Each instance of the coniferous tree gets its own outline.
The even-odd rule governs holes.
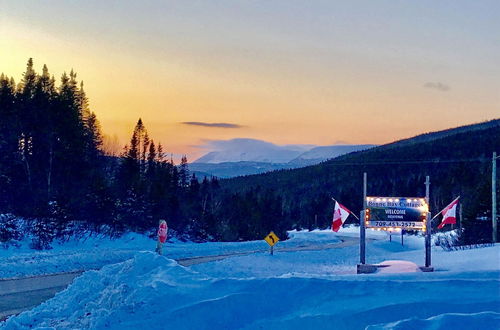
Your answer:
[[[147,167],[146,171],[147,173],[147,177],[151,180],[154,178],[157,158],[156,148],[153,140],[151,140],[149,147],[147,158]]]
[[[20,154],[18,151],[18,139],[20,135],[20,121],[14,81],[1,73],[0,78],[0,171],[0,210],[12,210],[19,193],[24,190],[21,184],[21,178],[19,173],[23,173],[21,166],[22,166]]]
[[[181,158],[181,162],[179,166],[179,174],[180,186],[183,187],[187,187],[189,184],[190,176],[189,172],[188,163],[186,155],[185,155]]]
[[[36,74],[33,67],[33,61],[30,57],[27,64],[27,67],[20,84],[18,90],[19,107],[18,108],[20,120],[20,128],[19,145],[25,170],[27,186],[30,191],[32,197],[33,196],[32,173],[33,138],[33,133],[36,126],[36,111],[33,102],[33,98],[35,94],[36,80]],[[31,204],[27,201],[30,206]]]

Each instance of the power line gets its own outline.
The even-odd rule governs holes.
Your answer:
[[[453,163],[460,163],[477,162],[481,162],[485,163],[490,161],[489,159],[481,158],[472,158],[470,159],[465,159],[431,160],[405,161],[399,160],[378,161],[356,162],[334,162],[323,164],[329,166],[353,166],[376,165],[404,165],[409,164],[407,165],[418,164],[430,164]]]

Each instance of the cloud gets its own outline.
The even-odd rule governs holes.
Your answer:
[[[424,87],[427,88],[435,89],[439,91],[445,92],[450,90],[450,86],[440,82],[428,82],[424,84]]]
[[[241,128],[245,126],[243,126],[238,124],[228,123],[216,123],[198,122],[183,122],[181,123],[185,125],[198,126],[216,128]]]

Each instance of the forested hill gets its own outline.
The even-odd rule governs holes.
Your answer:
[[[387,149],[397,147],[401,147],[406,145],[410,145],[418,143],[427,142],[461,133],[469,133],[478,130],[483,130],[489,128],[498,128],[500,124],[500,120],[499,119],[495,120],[491,120],[476,124],[462,126],[434,132],[422,134],[411,138],[401,140],[384,145],[379,147],[382,149]]]
[[[457,196],[461,196],[464,220],[472,223],[478,215],[491,210],[491,159],[493,151],[500,152],[500,119],[487,122],[444,131],[426,134],[364,151],[353,153],[313,166],[291,170],[282,170],[259,175],[240,177],[221,181],[221,186],[227,193],[250,194],[259,195],[273,193],[282,198],[283,212],[287,214],[286,227],[296,227],[311,228],[315,226],[324,227],[329,224],[333,206],[332,197],[334,197],[354,212],[360,211],[362,207],[362,176],[365,171],[368,175],[368,194],[384,196],[425,196],[424,180],[427,174],[431,178],[431,211],[437,212]]]

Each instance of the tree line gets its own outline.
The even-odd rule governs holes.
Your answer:
[[[186,156],[176,165],[162,146],[150,137],[143,121],[139,119],[131,135],[130,141],[118,156],[103,152],[103,137],[97,117],[90,109],[83,83],[78,83],[76,73],[63,74],[58,85],[44,65],[41,73],[35,72],[31,58],[19,84],[2,73],[0,77],[0,244],[21,239],[18,217],[28,221],[34,248],[48,248],[53,239],[66,239],[84,231],[116,236],[128,231],[153,233],[160,219],[166,219],[171,233],[181,238],[203,241],[210,240],[230,241],[261,239],[272,230],[283,240],[288,229],[329,228],[334,197],[355,212],[361,209],[362,195],[362,172],[368,172],[370,194],[384,196],[423,196],[425,175],[431,176],[431,210],[439,210],[458,195],[462,196],[464,234],[461,238],[464,243],[489,241],[492,223],[478,220],[488,212],[490,200],[490,152],[500,148],[500,120],[493,121],[487,125],[439,135],[430,135],[340,157],[317,165],[295,170],[283,170],[262,174],[223,180],[215,178],[198,178],[190,172]]]
[[[78,82],[76,73],[63,74],[58,85],[44,64],[41,74],[35,71],[32,59],[28,60],[26,69],[19,84],[4,74],[0,75],[0,215],[0,241],[5,242],[20,238],[14,215],[27,220],[33,238],[33,247],[41,249],[49,247],[52,240],[56,238],[63,239],[83,230],[115,236],[127,231],[152,232],[160,219],[166,219],[171,229],[180,237],[202,240],[232,240],[253,238],[255,225],[245,222],[246,229],[240,229],[239,215],[230,207],[222,208],[227,202],[235,202],[251,214],[253,205],[239,197],[228,196],[227,201],[214,197],[220,188],[217,178],[199,180],[194,174],[190,174],[186,156],[178,166],[167,155],[161,144],[150,138],[143,122],[139,118],[129,142],[119,157],[108,156],[102,151],[103,137],[96,115],[90,110],[83,84]],[[225,214],[222,220],[216,217]]]

